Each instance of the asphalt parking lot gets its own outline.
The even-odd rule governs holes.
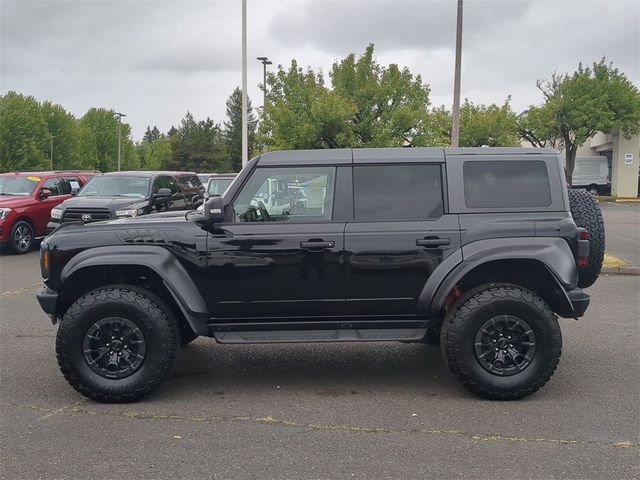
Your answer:
[[[606,249],[608,253],[635,266],[640,266],[640,203],[625,203],[601,202],[600,205],[605,223],[606,231]]]
[[[182,351],[172,375],[155,394],[139,404],[105,405],[88,401],[71,389],[59,373],[54,356],[55,329],[40,310],[34,297],[39,281],[37,251],[24,256],[0,255],[0,427],[1,477],[6,479],[57,478],[506,478],[640,478],[640,391],[639,358],[640,276],[603,276],[592,289],[592,308],[581,321],[561,320],[565,347],[558,371],[548,385],[531,398],[515,402],[495,402],[478,399],[459,385],[443,366],[437,346],[393,343],[240,346],[222,346],[209,339],[199,339]]]

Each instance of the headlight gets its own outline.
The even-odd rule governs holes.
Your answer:
[[[60,220],[62,217],[63,211],[62,209],[54,208],[51,211],[51,219],[54,220]]]
[[[9,213],[13,209],[9,208],[0,208],[0,219],[2,219],[6,218]]]
[[[116,210],[115,214],[117,218],[118,217],[135,217],[143,213],[143,209],[125,209],[121,210]]]

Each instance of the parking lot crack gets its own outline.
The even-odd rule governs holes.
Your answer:
[[[75,404],[51,411],[39,419],[42,420],[56,416],[76,414],[87,415],[104,415],[139,421],[182,421],[198,423],[213,422],[244,422],[267,426],[276,426],[292,428],[298,428],[313,431],[360,434],[389,434],[460,437],[479,442],[514,442],[531,444],[536,443],[562,445],[568,446],[587,445],[635,450],[639,447],[638,443],[626,441],[618,441],[614,442],[591,439],[584,440],[544,437],[530,437],[509,435],[497,433],[483,433],[469,432],[452,429],[401,429],[382,427],[341,424],[324,424],[300,422],[268,416],[259,417],[249,416],[217,416],[201,415],[189,416],[173,414],[159,414],[130,411],[103,411],[81,407],[85,401],[81,400]],[[29,408],[38,408],[33,405]]]

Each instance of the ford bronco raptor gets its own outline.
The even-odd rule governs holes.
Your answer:
[[[131,402],[153,391],[166,377],[181,346],[202,335],[223,343],[382,341],[439,342],[445,363],[466,388],[489,399],[516,399],[534,393],[550,379],[560,360],[562,342],[557,317],[581,318],[589,304],[589,294],[582,289],[596,282],[604,255],[604,225],[596,202],[586,191],[567,192],[559,151],[544,149],[465,148],[398,148],[268,152],[250,161],[222,196],[209,197],[203,211],[165,213],[93,223],[63,222],[41,245],[41,268],[45,286],[36,294],[42,308],[58,326],[56,345],[58,363],[67,381],[84,396],[103,402]]]

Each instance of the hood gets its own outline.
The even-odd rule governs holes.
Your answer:
[[[0,195],[0,207],[15,208],[30,205],[37,201],[31,196],[18,196]]]
[[[108,208],[112,210],[119,208],[123,208],[131,206],[136,206],[147,201],[147,197],[74,197],[63,202],[58,208]]]

